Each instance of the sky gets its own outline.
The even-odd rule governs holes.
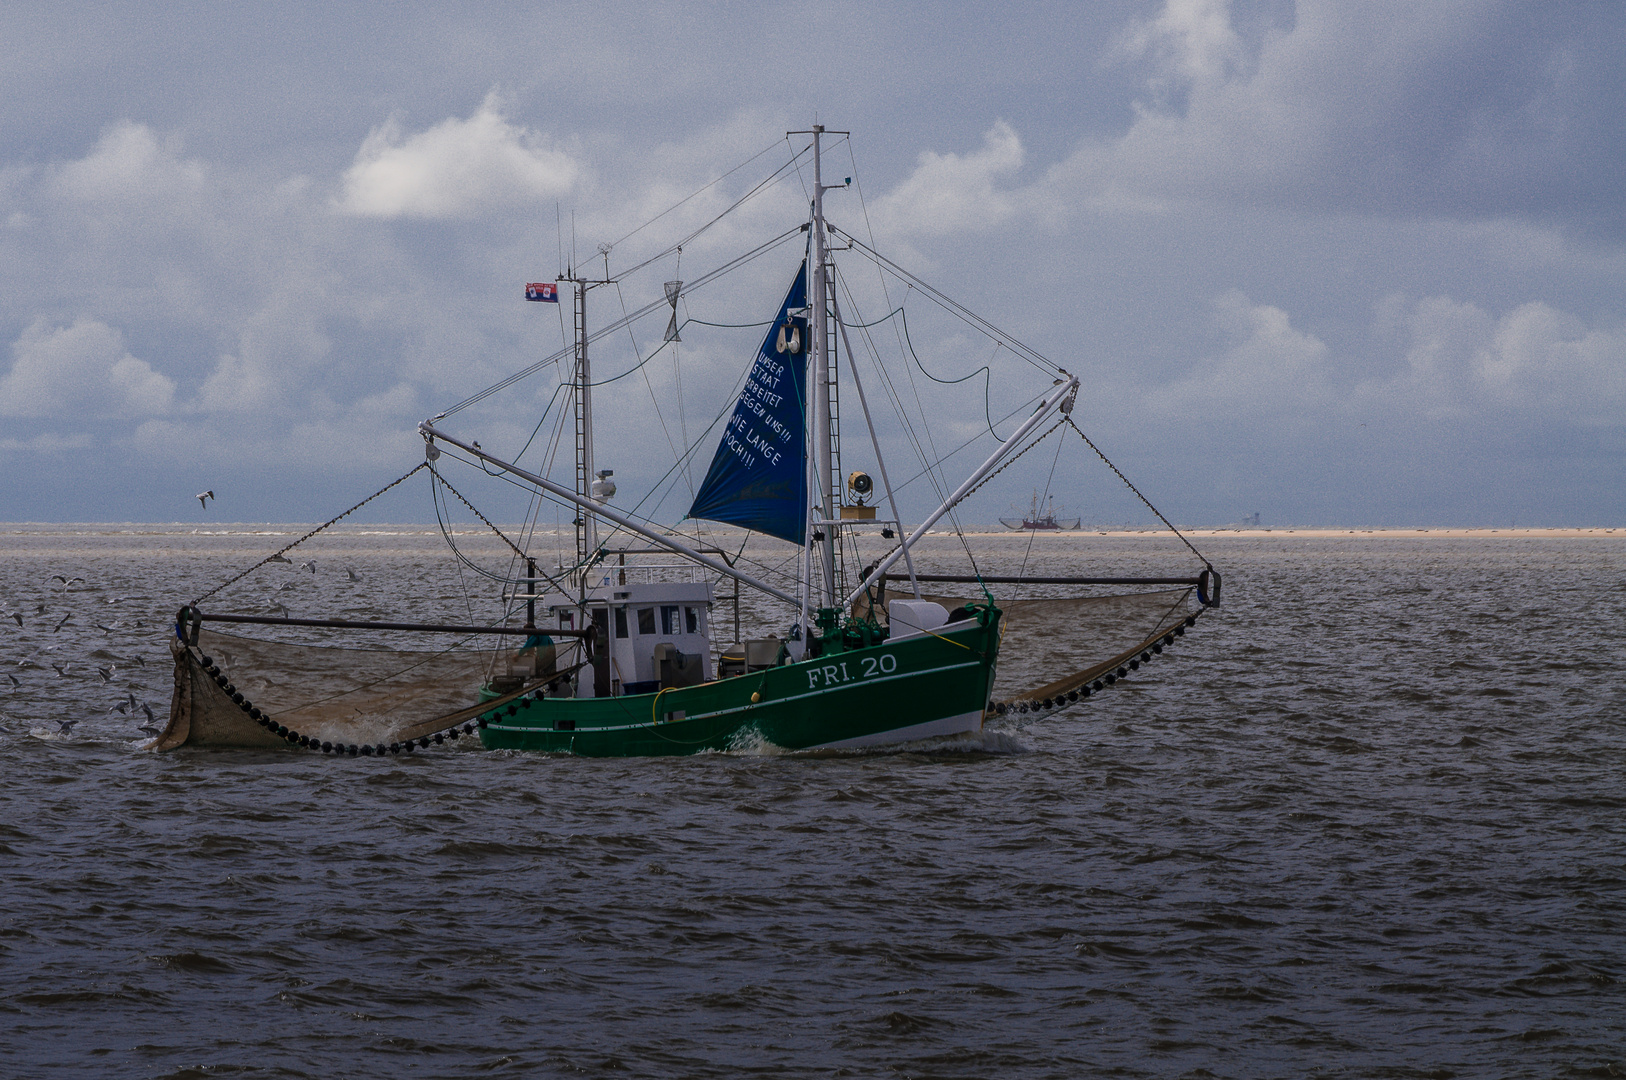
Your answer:
[[[1626,8],[1612,4],[1225,2],[1206,0],[996,5],[775,4],[6,5],[0,26],[0,521],[312,521],[334,514],[423,460],[416,424],[559,349],[562,313],[521,300],[524,282],[551,279],[568,260],[616,276],[690,235],[791,158],[786,132],[827,124],[832,175],[856,182],[827,196],[829,218],[1083,380],[1077,422],[1173,521],[1321,526],[1626,526]],[[629,373],[595,392],[598,463],[615,469],[623,504],[671,525],[681,517],[762,331],[703,326],[768,319],[800,256],[787,246],[683,300],[684,340],[661,351],[661,313],[595,348],[595,376]],[[944,470],[963,475],[1048,378],[855,259],[850,314],[876,320],[901,305],[915,358],[899,355],[899,317],[877,327],[913,427],[877,422],[907,519],[935,503],[913,454],[970,444]],[[793,169],[683,249],[588,295],[595,328],[804,220],[809,174]],[[969,521],[1010,513],[1039,488],[1092,524],[1139,519],[1076,439],[1031,453],[966,508]],[[557,371],[547,369],[446,423],[499,455],[545,459]],[[433,520],[426,488],[370,509],[387,520]],[[842,408],[855,468],[873,462],[846,388]],[[494,485],[493,514],[522,513],[514,488]],[[690,444],[689,470],[661,478]]]

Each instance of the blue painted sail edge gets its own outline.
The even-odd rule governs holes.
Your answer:
[[[809,344],[806,291],[807,268],[805,259],[759,349],[707,474],[686,516],[741,526],[798,544],[805,543],[808,502],[804,439],[806,359]]]

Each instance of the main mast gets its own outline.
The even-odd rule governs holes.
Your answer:
[[[835,521],[839,492],[832,490],[831,397],[830,333],[827,276],[828,251],[823,210],[821,139],[825,129],[816,123],[812,129],[814,179],[811,238],[813,270],[812,286],[809,292],[809,321],[813,350],[813,391],[810,396],[816,505],[824,524],[821,529],[813,531],[810,542],[823,538],[820,554],[823,583],[821,606],[832,607],[838,603],[835,556],[839,540]]]

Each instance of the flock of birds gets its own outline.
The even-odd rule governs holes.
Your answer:
[[[19,671],[53,669],[59,679],[94,678],[96,687],[111,689],[122,680],[121,671],[146,668],[149,662],[138,654],[122,657],[97,648],[108,661],[99,665],[94,658],[87,661],[57,660],[50,657],[68,642],[52,639],[66,627],[93,627],[108,638],[150,630],[148,623],[138,618],[126,624],[114,619],[97,620],[90,615],[88,625],[74,620],[87,618],[84,603],[75,604],[71,610],[61,611],[72,595],[76,596],[87,590],[73,588],[88,585],[84,577],[56,574],[45,581],[47,600],[8,611],[6,601],[0,597],[0,617],[15,624],[17,632],[36,631],[47,640],[14,665]],[[106,709],[106,717],[117,713],[140,723],[136,730],[150,739],[161,734],[165,726],[148,701],[142,700],[127,686],[119,686],[123,694]],[[0,691],[15,698],[30,689],[16,673],[5,671]],[[81,718],[57,719],[55,737],[70,736]],[[317,575],[317,561],[313,559],[297,564],[300,570]],[[296,588],[293,580],[269,587],[273,594]],[[349,566],[344,568],[349,582],[361,582],[365,577]],[[287,607],[273,598],[269,605],[285,617],[291,615]],[[132,598],[127,596],[105,597],[105,605],[118,605]],[[267,561],[292,565],[291,560],[278,553]],[[197,497],[205,504],[215,494],[208,490]],[[52,591],[57,593],[56,604],[47,602]],[[0,713],[0,723],[13,719]]]
[[[17,669],[54,670],[58,678],[69,679],[89,667],[100,685],[106,688],[118,680],[120,668],[145,668],[148,662],[138,654],[125,659],[114,657],[105,664],[90,663],[77,665],[71,661],[59,662],[48,657],[60,648],[59,642],[40,645],[30,656],[16,662]],[[34,619],[40,627],[49,626],[48,634],[55,635],[74,623],[76,611],[69,611],[58,617],[47,602],[37,602],[28,617],[22,610],[5,611],[5,615],[22,632]],[[126,688],[122,697],[106,710],[109,716],[116,712],[144,722],[136,730],[151,738],[161,734],[162,727],[150,704],[137,698],[134,692]],[[145,620],[136,619],[127,627],[116,619],[92,622],[95,629],[108,636],[128,630],[146,630]],[[60,601],[65,601],[73,586],[86,584],[83,577],[56,574],[46,581],[48,587],[55,583]],[[6,672],[4,685],[1,689],[15,695],[25,690],[25,684],[14,672]],[[80,719],[57,719],[58,735],[70,735]],[[105,602],[110,605],[122,603],[130,597],[110,597]]]

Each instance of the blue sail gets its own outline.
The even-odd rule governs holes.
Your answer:
[[[804,429],[806,368],[808,344],[806,263],[805,259],[759,351],[707,474],[686,516],[737,525],[802,545],[805,541],[808,503]]]

